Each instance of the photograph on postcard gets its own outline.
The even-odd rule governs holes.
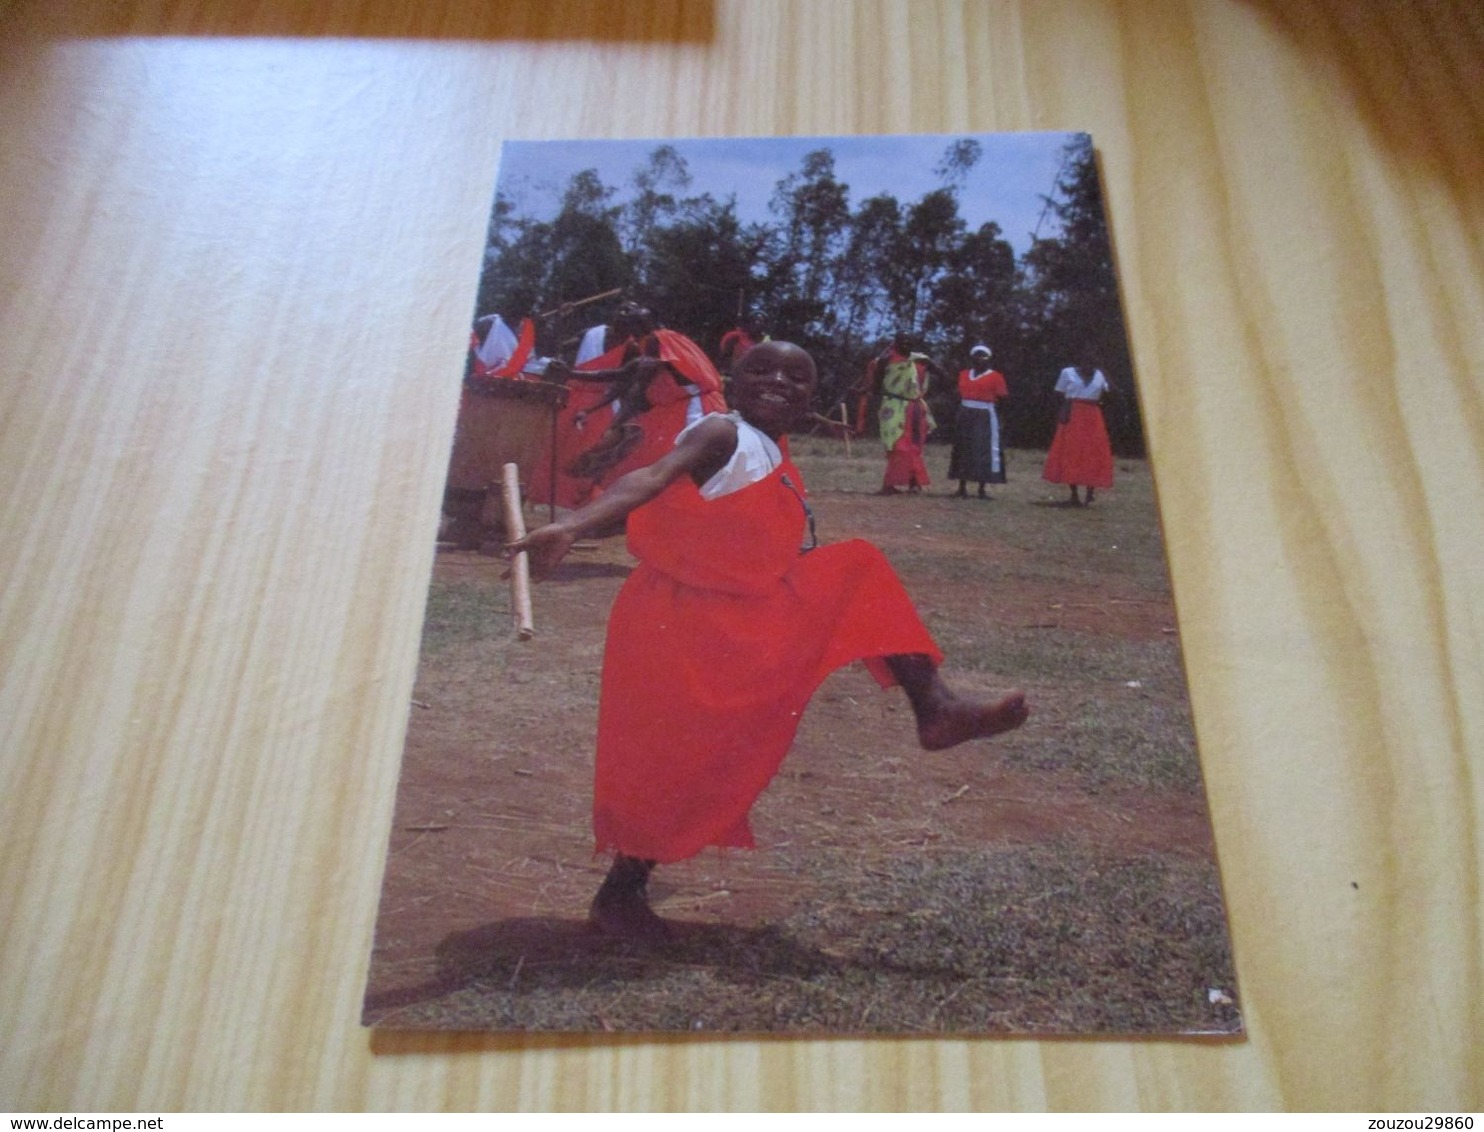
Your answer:
[[[451,456],[363,1012],[365,1025],[392,1029],[837,1033],[1240,1034],[1230,939],[1094,142],[1086,133],[988,135],[506,142],[474,309]]]

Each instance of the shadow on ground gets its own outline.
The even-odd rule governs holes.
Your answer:
[[[435,949],[435,973],[421,983],[368,996],[365,1024],[388,1029],[864,1033],[987,1032],[1138,1034],[1169,1033],[1233,1034],[1242,1029],[1231,996],[1234,979],[1210,862],[1093,858],[1063,845],[948,853],[861,866],[844,855],[824,872],[851,880],[775,923],[757,926],[670,920],[676,939],[660,947],[646,947],[597,935],[583,921],[548,918],[504,919],[446,936]]]

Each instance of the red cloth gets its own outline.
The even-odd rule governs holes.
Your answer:
[[[595,382],[573,382],[568,385],[569,398],[567,404],[558,414],[554,431],[556,476],[554,488],[552,478],[553,440],[549,438],[533,470],[526,488],[528,500],[534,503],[552,503],[565,508],[577,508],[598,494],[594,481],[569,475],[565,470],[581,453],[597,442],[613,419],[612,405],[594,409],[607,393],[607,385]],[[581,371],[612,369],[623,364],[626,343],[621,343],[599,356],[574,368]],[[578,414],[585,414],[585,418],[579,426]]]
[[[1070,419],[1057,427],[1042,473],[1043,479],[1053,483],[1106,488],[1113,488],[1113,457],[1101,407],[1095,402],[1073,399],[1071,403]]]
[[[598,488],[605,487],[630,471],[649,465],[673,449],[676,437],[688,422],[689,402],[693,392],[671,373],[665,371],[649,383],[647,398],[650,408],[632,420],[643,430],[640,442],[625,458],[597,479]],[[688,337],[672,330],[661,329],[654,332],[659,348],[659,356],[677,368],[688,383],[700,391],[700,414],[727,411],[720,374],[704,351]],[[590,434],[596,439],[601,432]]]
[[[880,657],[919,652],[939,662],[942,656],[889,563],[874,546],[856,539],[799,554],[805,521],[799,473],[786,459],[769,477],[740,491],[707,502],[686,476],[628,518],[629,547],[641,561],[617,597],[609,622],[599,715],[593,826],[598,848],[668,863],[691,856],[708,846],[753,846],[747,813],[781,765],[809,699],[826,674],[861,658],[884,687],[895,682]]]
[[[924,458],[924,448],[927,437],[927,411],[923,401],[919,399],[906,404],[906,428],[894,447],[887,454],[887,462],[882,488],[909,487],[915,484],[920,487],[930,486],[931,482]]]
[[[961,398],[992,403],[1008,396],[1007,384],[1002,374],[991,370],[974,377],[972,370],[966,369],[961,371],[958,376],[958,390]]]
[[[504,363],[490,372],[491,377],[508,378],[518,377],[532,354],[535,342],[535,328],[532,319],[522,319],[519,328],[516,347],[510,358]]]
[[[609,388],[602,383],[574,382],[569,386],[570,398],[567,407],[559,414],[556,426],[556,505],[569,508],[581,506],[622,475],[654,462],[673,448],[677,434],[685,427],[691,390],[667,371],[652,379],[647,390],[648,409],[632,420],[641,430],[640,442],[621,461],[594,480],[568,475],[566,470],[577,457],[595,445],[615,418],[614,405],[595,409]],[[726,411],[720,375],[704,352],[688,336],[663,328],[654,333],[659,357],[671,363],[700,393],[700,413]],[[526,489],[529,500],[539,503],[551,502],[551,446],[549,442]],[[576,368],[582,371],[613,369],[625,363],[623,344]],[[579,413],[587,414],[579,427],[576,418]]]
[[[740,328],[736,328],[725,333],[722,337],[719,344],[719,355],[724,365],[735,365],[757,342],[747,331]]]

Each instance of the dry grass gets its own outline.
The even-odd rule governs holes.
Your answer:
[[[1143,463],[1120,462],[1119,488],[1088,510],[1062,507],[1063,490],[1039,481],[1039,453],[1011,453],[1011,480],[990,503],[949,498],[942,479],[923,497],[861,501],[879,485],[881,454],[864,444],[847,460],[839,443],[804,438],[793,445],[827,541],[860,534],[877,542],[896,565],[948,655],[951,677],[974,688],[1027,687],[1035,724],[965,761],[919,764],[878,741],[874,759],[824,756],[875,710],[892,727],[904,708],[863,706],[874,692],[839,675],[816,696],[797,752],[759,806],[776,836],[745,865],[701,859],[657,873],[656,906],[680,927],[674,943],[651,952],[586,933],[580,914],[603,866],[588,855],[579,775],[563,796],[560,816],[536,817],[527,793],[541,784],[542,757],[581,761],[589,743],[602,637],[566,627],[562,660],[512,644],[494,573],[436,583],[430,595],[419,693],[435,707],[415,717],[429,751],[458,752],[406,810],[413,830],[431,814],[452,831],[394,835],[392,868],[408,868],[397,898],[463,928],[438,930],[434,952],[377,953],[366,1006],[367,1023],[396,1028],[733,1032],[1237,1033],[1241,1029],[1216,865],[1197,837],[1176,848],[1105,831],[1176,812],[1202,814],[1202,790],[1150,479]],[[1029,784],[1029,812],[1053,832],[995,833],[945,821],[973,798],[987,797],[1007,774]],[[880,794],[949,766],[925,791],[931,810],[882,809]],[[488,688],[533,690],[530,704],[508,694],[477,728],[444,704],[489,704]],[[417,855],[476,819],[483,831],[454,857]],[[1057,826],[1055,814],[1093,811],[1118,806],[1101,833]],[[469,916],[471,902],[508,889],[523,901],[491,916]],[[773,879],[777,913],[742,915],[741,903]],[[616,588],[621,554],[573,567]],[[378,924],[379,946],[410,931],[387,919]],[[947,450],[933,449],[929,464],[941,476]],[[857,826],[841,830],[838,812],[857,814]],[[538,835],[549,860],[530,848]]]
[[[986,1032],[1062,1033],[1234,1033],[1241,1026],[1233,1005],[1211,1001],[1210,990],[1232,992],[1232,965],[1210,870],[1188,860],[1104,859],[1070,847],[1050,845],[897,856],[865,865],[854,855],[814,853],[796,863],[832,878],[820,901],[776,924],[753,928],[682,923],[677,941],[653,951],[582,934],[563,921],[509,921],[448,938],[439,956],[444,993],[398,1009],[387,1022],[407,1028],[869,1033]]]

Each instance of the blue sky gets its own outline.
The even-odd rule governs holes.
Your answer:
[[[1060,168],[1063,146],[1072,134],[1042,132],[1034,133],[826,137],[597,140],[505,142],[502,152],[499,185],[516,206],[518,214],[547,219],[555,214],[560,193],[575,172],[595,168],[604,183],[626,194],[631,177],[657,145],[668,142],[685,158],[693,179],[690,194],[709,192],[720,200],[734,194],[743,221],[770,219],[767,207],[777,181],[798,169],[805,153],[827,146],[834,152],[836,176],[849,186],[852,207],[878,193],[889,192],[902,202],[914,201],[940,184],[933,172],[951,142],[971,136],[983,146],[983,155],[964,182],[959,210],[971,228],[993,219],[1019,255],[1026,251]],[[1041,235],[1047,235],[1053,220],[1042,223]]]

